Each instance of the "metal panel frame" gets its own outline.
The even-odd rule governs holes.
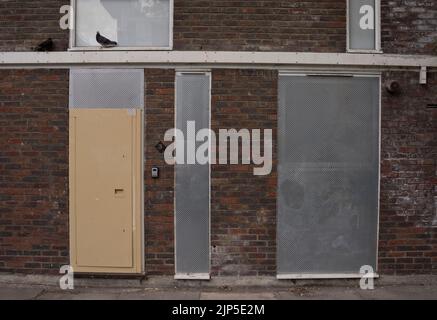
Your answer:
[[[378,129],[378,186],[377,195],[378,193],[377,205],[377,217],[376,244],[375,242],[376,250],[376,263],[375,265],[376,269],[373,274],[374,278],[378,278],[379,260],[378,262],[379,251],[380,212],[381,177],[381,124],[382,94],[381,90],[382,78],[382,73],[353,73],[353,74],[342,72],[322,72],[310,70],[295,73],[285,70],[283,70],[278,73],[278,78],[281,76],[299,76],[324,75],[358,77],[368,77],[377,78],[379,83],[379,106],[378,114],[379,118]],[[362,278],[363,275],[358,273],[340,273],[336,274],[326,273],[283,273],[275,275],[278,280],[312,279],[345,279]],[[279,211],[276,214],[276,220],[278,219]],[[276,202],[278,202],[278,198],[277,196]],[[278,244],[278,239],[276,239],[276,240]]]
[[[146,47],[142,46],[134,47],[116,47],[110,48],[90,47],[76,47],[76,36],[75,27],[70,29],[69,36],[70,34],[69,45],[69,51],[121,51],[126,50],[130,51],[159,50],[173,50],[173,42],[174,30],[173,32],[174,24],[174,0],[169,0],[169,45],[160,47]],[[70,0],[70,5],[73,11],[74,17],[74,26],[76,26],[76,12],[77,0]]]
[[[174,243],[175,267],[175,271],[174,280],[210,280],[211,278],[210,274],[211,266],[211,152],[209,154],[210,160],[208,165],[209,175],[209,196],[208,198],[209,202],[208,206],[209,214],[208,220],[209,226],[209,231],[208,229],[209,237],[208,250],[209,254],[208,259],[208,265],[209,273],[177,273],[177,261],[176,254],[177,256],[176,225],[176,194],[174,194],[173,202],[174,208],[174,236],[175,240]],[[175,114],[174,127],[177,128],[177,110],[178,106],[177,99],[177,84],[176,77],[182,75],[186,74],[191,75],[196,74],[209,76],[209,122],[209,127],[211,130],[211,105],[212,83],[212,74],[210,70],[206,69],[189,70],[183,69],[176,69],[175,76]],[[176,186],[176,174],[174,174],[174,186]],[[211,151],[211,138],[209,139],[209,146]]]
[[[347,23],[347,28],[346,32],[347,36],[347,53],[378,53],[382,54],[383,52],[381,46],[381,0],[375,0],[375,49],[366,50],[364,49],[351,49],[350,46],[350,26],[349,28],[350,17],[349,13],[350,3],[351,0],[347,0],[347,7],[346,11]]]

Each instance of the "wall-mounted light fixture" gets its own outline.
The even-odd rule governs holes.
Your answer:
[[[395,80],[390,80],[386,82],[385,87],[388,93],[392,94],[393,95],[399,94],[401,90],[401,87],[399,82]]]

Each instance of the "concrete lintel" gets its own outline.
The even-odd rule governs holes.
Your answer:
[[[267,67],[276,66],[285,67],[289,66],[350,67],[362,67],[385,68],[390,67],[413,68],[420,68],[424,66],[431,68],[437,67],[437,56],[381,54],[369,53],[317,53],[295,52],[241,52],[219,51],[113,51],[100,50],[96,51],[39,52],[0,52],[0,68],[11,67],[32,67],[51,66],[55,67],[96,66],[114,65],[153,67],[158,65],[169,68],[173,68],[187,65],[199,67],[207,65],[219,67],[224,66],[257,66],[262,65]]]

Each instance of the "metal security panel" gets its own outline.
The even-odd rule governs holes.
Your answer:
[[[70,71],[69,138],[70,229],[70,259],[75,272],[98,273],[139,274],[144,272],[144,243],[143,192],[144,188],[143,173],[144,163],[143,159],[144,93],[144,70],[128,69],[74,69]]]
[[[210,254],[209,250],[210,246],[210,168],[209,164],[188,164],[187,157],[193,156],[186,147],[185,154],[185,164],[177,164],[175,171],[175,211],[176,229],[175,233],[176,261],[176,277],[180,278],[197,276],[201,278],[209,278]],[[196,132],[201,129],[209,128],[210,124],[210,73],[178,73],[176,77],[176,128],[184,132],[185,146],[192,142],[197,147],[203,142],[188,141],[187,122],[195,120]]]
[[[277,235],[278,257],[278,277],[313,277],[317,275],[343,276],[347,274],[359,274],[361,266],[370,265],[376,270],[379,179],[379,125],[380,81],[378,76],[307,76],[281,74],[279,81],[278,194],[278,226]]]
[[[70,109],[70,223],[71,263],[76,272],[135,273],[142,273],[142,207],[142,153],[142,128],[143,114],[142,110],[111,109],[80,109]]]
[[[70,69],[70,108],[144,108],[144,69]]]

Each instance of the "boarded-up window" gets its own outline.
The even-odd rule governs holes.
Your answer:
[[[210,240],[209,227],[210,193],[210,164],[189,164],[187,160],[190,151],[186,149],[185,164],[176,164],[176,184],[175,197],[176,231],[176,276],[182,278],[189,275],[195,275],[205,278],[209,277],[210,256],[209,252]],[[185,145],[190,138],[187,131],[187,122],[195,121],[196,130],[210,128],[210,73],[178,73],[176,77],[176,127],[184,133]],[[196,148],[203,142],[195,141],[188,142],[196,144]]]
[[[354,77],[285,75],[280,75],[279,86],[278,188],[278,275],[293,277],[305,275],[327,275],[358,274],[362,265],[370,265],[376,270],[379,176],[379,77],[373,76]]]
[[[348,0],[348,51],[380,51],[380,0]]]

